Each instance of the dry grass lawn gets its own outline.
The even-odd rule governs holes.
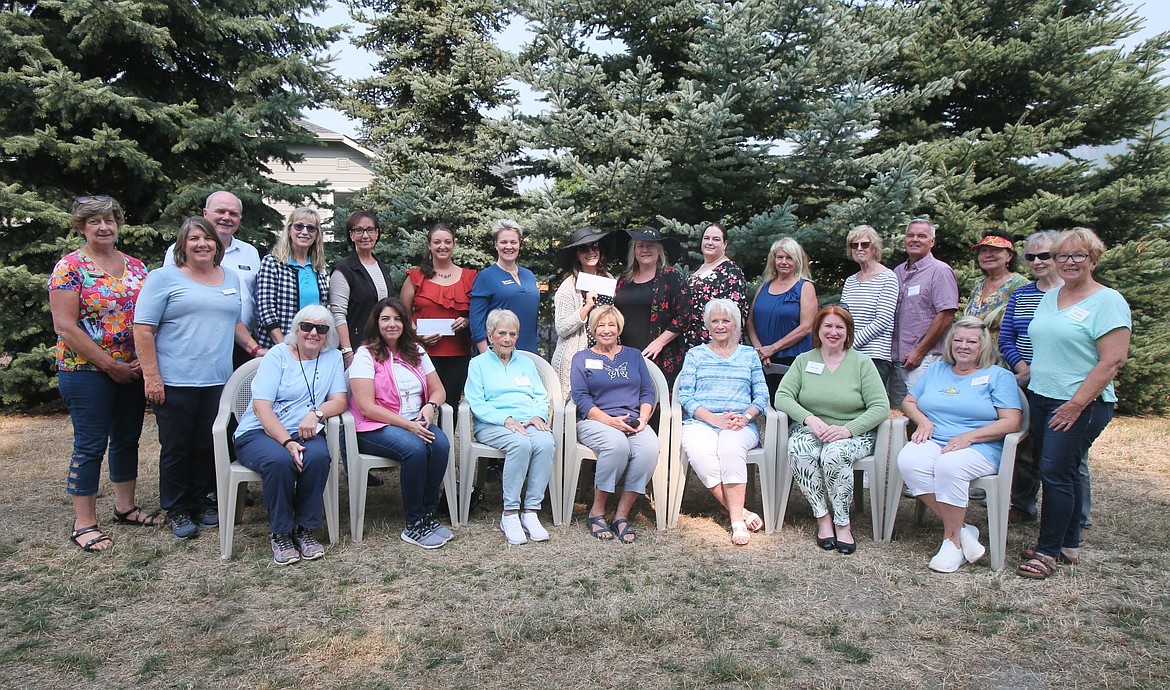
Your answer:
[[[70,512],[63,481],[71,440],[67,417],[0,417],[1,509],[0,514],[0,688],[134,687],[673,688],[750,687],[1149,688],[1170,686],[1170,561],[1164,545],[1170,528],[1170,426],[1165,419],[1116,419],[1093,453],[1095,519],[1081,565],[1040,583],[974,566],[947,577],[925,568],[940,539],[937,521],[914,527],[912,502],[902,501],[896,541],[876,546],[869,538],[868,515],[856,520],[860,551],[849,558],[815,548],[812,516],[796,490],[782,534],[756,536],[748,548],[734,548],[712,501],[692,479],[677,530],[655,533],[649,508],[640,503],[635,546],[599,542],[587,536],[579,505],[572,526],[552,529],[551,543],[508,547],[493,526],[497,512],[481,510],[445,549],[424,552],[398,540],[401,516],[396,477],[372,491],[364,543],[349,542],[347,496],[342,490],[342,539],[323,560],[279,569],[271,563],[264,508],[249,508],[237,533],[235,560],[221,561],[214,529],[188,544],[175,541],[169,531],[110,527],[117,546],[102,555],[84,554],[66,542]],[[149,416],[142,449],[140,504],[158,506],[155,428]],[[1035,524],[1011,526],[1009,555],[1034,542]],[[108,527],[113,495],[104,483],[98,513]],[[982,509],[974,508],[971,522],[986,524]],[[498,486],[488,488],[488,504],[498,502]]]

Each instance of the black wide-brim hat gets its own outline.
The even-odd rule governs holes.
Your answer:
[[[618,234],[601,232],[587,226],[575,230],[567,241],[557,249],[555,254],[556,262],[562,269],[569,270],[572,266],[577,247],[596,242],[601,244],[607,235]],[[603,243],[602,250],[603,260],[611,257]]]
[[[607,255],[624,262],[630,242],[641,240],[659,243],[665,253],[668,264],[674,264],[682,257],[683,248],[679,240],[673,237],[663,235],[660,230],[651,226],[644,226],[635,230],[627,230],[610,233],[604,246],[607,251]]]

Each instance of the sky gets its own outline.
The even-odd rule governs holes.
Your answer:
[[[346,36],[331,49],[338,56],[333,65],[334,71],[344,78],[352,79],[372,75],[374,58],[370,53],[356,48]],[[1165,0],[1145,0],[1129,3],[1145,21],[1145,28],[1128,41],[1131,45],[1160,32],[1170,32],[1170,3]],[[355,136],[357,129],[357,122],[350,119],[340,112],[332,109],[324,108],[306,112],[307,119],[319,125],[346,135]],[[340,0],[330,0],[328,9],[315,19],[315,23],[328,26],[351,24],[347,10]],[[526,39],[527,33],[523,25],[513,24],[501,34],[501,41],[506,49],[515,49]],[[522,100],[533,100],[531,93],[518,88]]]

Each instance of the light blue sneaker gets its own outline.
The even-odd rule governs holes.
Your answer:
[[[399,537],[404,541],[415,545],[425,549],[436,549],[441,547],[447,542],[437,532],[433,525],[429,523],[425,518],[414,524],[407,525]]]
[[[199,533],[199,529],[196,523],[192,521],[188,514],[179,512],[168,515],[168,518],[171,524],[175,538],[181,540],[187,540],[197,537]]]
[[[443,541],[445,543],[454,537],[454,533],[440,522],[432,515],[425,517],[425,521]]]

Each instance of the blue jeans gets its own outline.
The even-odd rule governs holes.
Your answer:
[[[104,371],[58,371],[58,390],[70,414],[74,435],[73,451],[67,476],[66,493],[72,496],[91,496],[98,492],[102,459],[109,448],[108,470],[111,483],[134,481],[138,475],[138,452],[145,407],[144,385],[142,379],[126,384],[117,384]]]
[[[428,443],[414,433],[403,428],[388,424],[378,429],[358,433],[358,448],[361,453],[390,458],[400,462],[400,481],[403,507],[407,524],[413,524],[436,512],[443,480],[446,471],[450,449],[449,441],[441,429],[432,423],[429,428],[435,435],[434,442]]]
[[[261,428],[243,434],[234,441],[238,462],[261,475],[264,499],[269,513],[270,531],[273,535],[292,533],[297,525],[312,530],[320,527],[324,519],[324,489],[329,477],[330,461],[326,439],[321,433],[302,443],[305,448],[302,458],[302,468],[299,473],[289,452]],[[295,431],[289,436],[299,440],[299,434]]]
[[[159,466],[160,506],[169,513],[195,514],[214,505],[205,495],[214,484],[214,455],[212,429],[223,386],[197,387],[176,387],[164,385],[165,403],[153,406],[157,424],[160,446]]]
[[[528,435],[511,431],[503,426],[481,423],[476,425],[475,433],[478,441],[503,451],[505,456],[502,480],[504,510],[517,510],[521,508],[521,493],[524,497],[523,506],[525,510],[535,511],[540,509],[551,476],[555,443],[551,431],[539,431],[531,427],[527,429]]]
[[[1031,427],[1035,441],[1035,452],[1039,460],[1039,471],[1044,494],[1037,551],[1054,558],[1058,557],[1062,548],[1080,548],[1083,504],[1083,485],[1080,476],[1080,463],[1093,443],[1113,417],[1114,405],[1097,399],[1084,409],[1074,425],[1067,431],[1055,431],[1047,427],[1054,411],[1067,401],[1032,394]]]

